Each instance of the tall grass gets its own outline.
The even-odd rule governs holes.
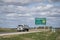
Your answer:
[[[0,40],[60,40],[59,36],[60,38],[60,36],[59,32],[40,32],[36,33],[32,33],[19,35],[10,36],[6,37],[7,36],[3,37],[0,37]]]
[[[0,28],[0,32],[16,32],[16,30],[14,29],[4,28]]]

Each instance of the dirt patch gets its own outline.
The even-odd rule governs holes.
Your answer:
[[[31,38],[24,38],[24,40],[34,40]]]
[[[0,36],[3,38],[7,38],[16,37],[18,35],[8,35],[4,36]]]
[[[56,40],[60,40],[60,36],[59,35],[56,39]]]
[[[30,31],[49,31],[49,29],[30,29]]]

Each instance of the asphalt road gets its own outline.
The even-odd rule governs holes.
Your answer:
[[[23,34],[32,33],[39,32],[41,31],[31,31],[27,32],[12,32],[2,33],[4,32],[0,33],[0,36],[4,36],[11,35]]]
[[[41,29],[31,29],[30,31],[26,32],[0,32],[0,36],[2,36],[13,35],[24,34],[31,33],[40,32],[45,31],[49,31],[49,29],[45,29],[47,30],[43,29],[39,30]]]

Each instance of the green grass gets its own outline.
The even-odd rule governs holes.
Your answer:
[[[19,35],[10,36],[6,37],[7,36],[4,37],[0,37],[0,40],[60,40],[60,32],[39,32],[37,33],[32,33]]]
[[[0,28],[0,32],[16,32],[16,30],[14,29],[2,28]]]

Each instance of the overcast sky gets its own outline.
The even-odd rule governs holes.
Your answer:
[[[47,23],[46,26],[60,27],[60,0],[0,0],[0,27],[9,27],[9,28],[13,27],[11,28],[15,27],[20,24],[26,24],[30,26],[31,27],[35,27],[36,25],[35,24],[35,20],[36,16],[38,18],[46,18],[47,19]],[[44,26],[44,25],[43,24],[43,26]]]

